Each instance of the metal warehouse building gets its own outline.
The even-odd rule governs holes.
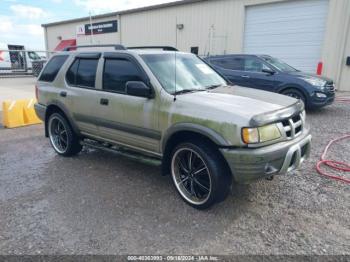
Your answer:
[[[334,79],[339,89],[345,91],[350,91],[350,49],[350,0],[194,0],[187,0],[100,15],[92,17],[92,28],[88,17],[53,23],[43,25],[45,32],[45,41],[47,50],[61,50],[68,45],[80,44],[122,44],[126,46],[161,45],[176,46],[180,51],[193,52],[202,55],[212,54],[249,53],[268,54],[280,58],[298,69],[309,72],[315,72],[323,64],[323,74]]]

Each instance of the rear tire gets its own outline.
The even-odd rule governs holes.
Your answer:
[[[296,89],[287,89],[283,91],[282,90],[282,94],[288,96],[293,97],[293,98],[302,100],[305,106],[306,106],[306,102],[307,102],[305,97],[303,93],[300,91]]]
[[[183,200],[192,207],[199,209],[206,209],[216,203],[223,201],[227,197],[231,190],[232,178],[231,174],[223,158],[218,150],[209,144],[203,141],[199,141],[195,142],[189,142],[180,144],[172,151],[170,164],[171,166],[171,174],[175,188]]]
[[[50,142],[55,151],[60,155],[65,156],[72,156],[78,154],[82,150],[82,146],[78,137],[74,132],[70,125],[64,116],[60,113],[54,113],[48,117],[48,131]]]

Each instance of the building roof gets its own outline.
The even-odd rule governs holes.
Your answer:
[[[210,0],[179,0],[181,1],[176,1],[172,2],[149,6],[131,9],[114,12],[107,13],[98,15],[92,16],[92,19],[108,18],[109,17],[125,14],[135,13],[139,12],[152,10],[182,5],[199,2],[208,1]],[[80,18],[72,19],[44,24],[40,25],[43,27],[47,27],[71,23],[84,21],[89,20],[89,17],[82,17]]]

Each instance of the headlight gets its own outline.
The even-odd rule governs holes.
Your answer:
[[[281,134],[279,129],[276,124],[271,124],[262,127],[254,128],[243,128],[242,131],[242,138],[245,144],[252,144],[261,143],[277,139],[281,137]]]
[[[320,87],[323,88],[326,84],[327,82],[326,81],[319,78],[313,77],[309,78],[303,78],[305,81],[312,85],[316,87]]]

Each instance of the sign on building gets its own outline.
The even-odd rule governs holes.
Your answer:
[[[76,29],[76,32],[77,36],[82,35],[89,35],[91,34],[91,30],[94,35],[96,34],[100,34],[109,33],[118,32],[118,25],[117,20],[112,20],[114,21],[109,21],[94,23],[92,25],[92,30],[91,28],[91,24],[78,25]]]
[[[85,25],[78,25],[76,28],[76,35],[78,36],[85,35]]]

